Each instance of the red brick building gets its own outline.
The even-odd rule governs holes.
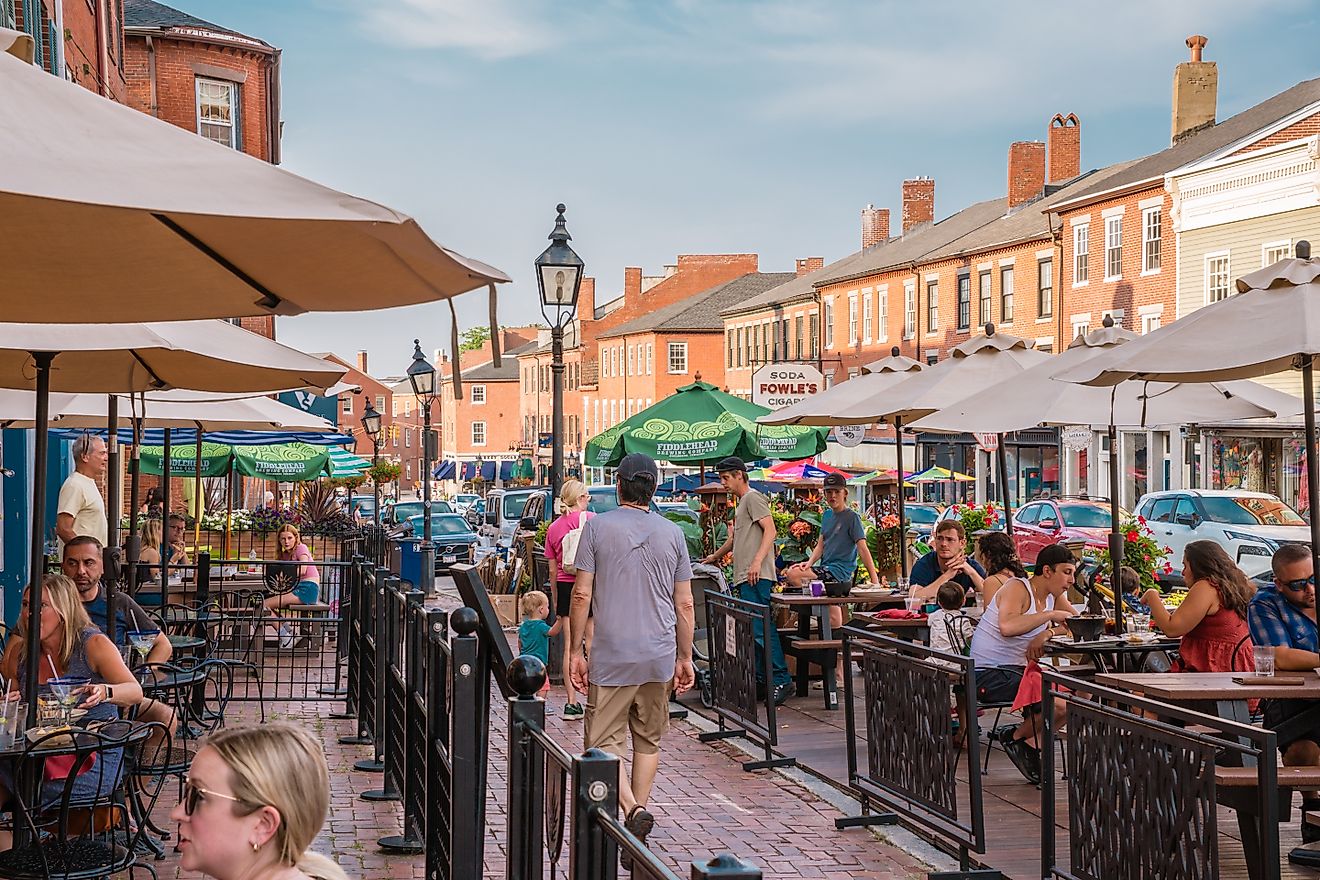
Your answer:
[[[45,69],[119,103],[126,103],[124,19],[125,12],[123,0],[33,0],[33,2],[0,3],[0,26],[17,28],[34,36],[35,60]]]

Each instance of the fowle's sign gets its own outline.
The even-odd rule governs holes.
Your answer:
[[[781,409],[819,392],[824,388],[822,373],[814,367],[801,364],[768,364],[756,370],[752,378],[752,401],[773,410]]]

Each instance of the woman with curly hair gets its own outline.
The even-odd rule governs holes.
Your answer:
[[[977,546],[977,555],[987,575],[982,580],[982,606],[988,606],[996,592],[1011,579],[1029,579],[1028,572],[1019,558],[1013,541],[1006,533],[992,531],[981,536]]]
[[[1183,602],[1171,613],[1166,610],[1158,589],[1147,589],[1141,600],[1150,608],[1152,622],[1169,637],[1181,637],[1179,656],[1171,672],[1226,672],[1250,670],[1254,668],[1252,650],[1246,618],[1248,605],[1256,591],[1246,577],[1217,542],[1199,539],[1188,544],[1184,551],[1183,581],[1191,586]]]

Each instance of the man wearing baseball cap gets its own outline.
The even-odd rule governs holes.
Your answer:
[[[751,488],[745,463],[735,455],[719,461],[716,467],[722,485],[737,498],[733,526],[724,545],[701,561],[706,564],[719,564],[731,549],[733,553],[733,580],[735,594],[745,601],[769,605],[771,592],[777,580],[774,545],[776,530],[768,499],[761,493]],[[790,695],[791,683],[782,646],[776,632],[767,639],[760,617],[753,620],[753,632],[756,643],[762,645],[769,640],[771,653],[773,699],[777,705],[783,703]],[[759,659],[764,655],[758,650],[758,685],[764,684],[767,675]]]
[[[645,808],[659,764],[659,743],[668,726],[670,688],[680,694],[692,686],[696,677],[692,662],[694,610],[691,586],[692,571],[683,534],[675,524],[648,509],[660,477],[655,461],[642,453],[625,455],[615,472],[619,507],[585,522],[574,561],[576,575],[570,611],[571,679],[580,692],[588,693],[585,714],[585,748],[595,748],[623,757],[628,733],[632,742],[632,780],[620,778],[619,797],[627,828],[644,842],[654,825],[654,816]],[[595,627],[589,664],[583,650],[589,610],[594,613]]]

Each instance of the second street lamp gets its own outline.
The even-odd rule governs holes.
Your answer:
[[[436,376],[435,370],[422,353],[419,340],[415,338],[413,360],[407,370],[407,375],[423,414],[422,450],[423,454],[422,470],[423,490],[423,537],[418,549],[421,556],[421,583],[417,586],[427,597],[434,592],[435,554],[432,542],[430,461],[431,455],[431,407],[435,400]]]
[[[380,527],[381,501],[378,470],[380,441],[382,428],[382,415],[376,411],[370,399],[368,399],[361,421],[364,433],[370,438],[373,446],[372,466],[373,498],[373,543],[376,549],[373,553],[373,558],[379,563],[380,557],[379,550],[381,546],[379,531]]]
[[[565,204],[559,203],[555,226],[549,237],[551,244],[535,261],[542,313],[551,329],[552,347],[552,457],[550,484],[556,498],[564,477],[563,439],[563,376],[565,367],[563,357],[563,328],[574,320],[584,263],[567,243],[572,239],[566,229]]]

